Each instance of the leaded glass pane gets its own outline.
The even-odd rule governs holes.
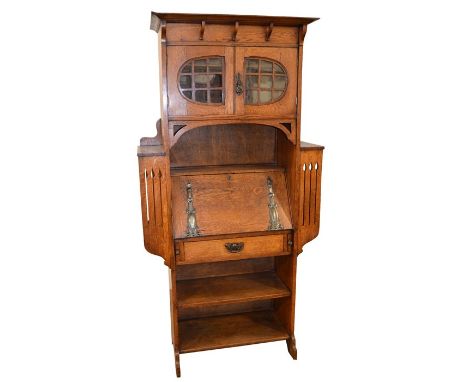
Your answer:
[[[245,104],[258,105],[274,102],[281,98],[286,90],[287,86],[287,76],[286,71],[280,63],[271,60],[260,58],[246,58],[244,66],[245,68]]]
[[[190,60],[184,64],[180,70],[178,81],[181,94],[190,101],[194,101],[202,103],[221,104],[224,102],[224,90],[223,86],[224,64],[224,57],[209,57]]]

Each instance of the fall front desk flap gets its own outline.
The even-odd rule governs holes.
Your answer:
[[[181,238],[223,234],[291,229],[291,218],[284,172],[274,170],[262,172],[234,173],[195,175],[176,175],[172,177],[172,198],[173,228],[175,238]]]

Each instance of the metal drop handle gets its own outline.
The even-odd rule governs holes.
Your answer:
[[[187,226],[186,237],[195,237],[200,236],[200,233],[196,218],[196,211],[193,204],[193,198],[192,185],[189,181],[186,185],[187,201],[187,207],[186,211],[187,215]]]
[[[243,87],[240,73],[237,73],[235,79],[235,90],[237,95],[242,95],[243,91]]]
[[[232,253],[238,253],[242,251],[244,247],[244,242],[235,242],[233,243],[225,243],[225,246],[228,251]]]

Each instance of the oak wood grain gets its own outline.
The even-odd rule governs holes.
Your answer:
[[[237,47],[235,55],[235,73],[241,73],[244,77],[244,84],[246,83],[244,66],[246,59],[251,57],[260,58],[264,58],[276,61],[286,68],[287,73],[288,83],[285,93],[277,102],[270,103],[263,105],[250,105],[245,102],[245,97],[238,96],[234,97],[235,103],[235,115],[255,115],[277,117],[285,115],[292,115],[296,116],[297,75],[297,48],[284,48],[280,49],[269,47]]]
[[[183,353],[229,347],[282,340],[290,337],[272,311],[264,311],[232,315],[179,321],[180,339],[180,352]]]
[[[267,230],[269,222],[268,191],[266,184],[268,176],[272,179],[278,210],[279,218],[285,230],[291,228],[291,218],[284,174],[283,172],[273,171],[261,173],[251,173],[196,175],[197,176],[182,175],[172,176],[173,231],[176,239],[186,237],[187,224],[186,219],[187,215],[186,186],[189,181],[192,186],[194,205],[196,209],[196,216],[201,235],[213,235],[227,233],[237,233]]]
[[[176,144],[172,147],[170,152],[171,164],[174,167],[195,166],[208,166],[252,164],[270,164],[275,163],[275,146],[277,129],[273,127],[261,125],[217,125],[205,126],[190,130],[181,136]]]
[[[286,339],[289,353],[296,360],[297,352],[294,329],[296,292],[297,255],[302,252],[303,245],[318,236],[320,222],[321,182],[323,146],[301,142],[303,46],[308,24],[319,19],[303,17],[156,13],[151,13],[151,28],[158,33],[161,119],[157,123],[156,137],[142,138],[138,150],[141,208],[145,248],[151,253],[161,256],[169,269],[171,312],[171,326],[176,374],[180,378],[180,353]],[[249,104],[246,100],[246,60],[250,58],[262,58],[279,63],[287,74],[285,91],[279,99],[267,104]],[[206,88],[223,89],[222,103],[207,104],[181,93],[189,86],[192,92],[205,86],[206,79],[178,84],[184,62],[208,56],[221,57],[224,62],[222,70],[214,66],[213,73],[222,76],[222,86],[215,76]],[[185,238],[187,219],[186,183],[192,183],[197,220],[203,236]],[[280,219],[285,229],[268,231],[269,217],[266,177],[272,178]],[[262,86],[255,86],[255,76],[249,78],[251,88],[269,89],[266,66],[257,72],[258,80],[264,80]],[[188,71],[192,79],[204,70],[191,65]],[[209,93],[209,99],[219,100],[215,93]],[[225,244],[235,242],[229,251]]]
[[[233,83],[231,80],[227,81],[226,78],[233,78],[234,72],[233,63],[234,51],[232,47],[220,46],[198,47],[200,46],[167,46],[167,58],[171,63],[167,69],[168,105],[168,116],[201,115],[205,114],[218,115],[228,115],[233,113]],[[183,64],[192,59],[211,56],[220,56],[224,57],[224,104],[202,104],[191,102],[184,97],[179,90],[179,71]]]
[[[273,22],[277,26],[297,27],[317,21],[320,18],[302,17],[276,16],[255,15],[213,14],[163,13],[156,12],[151,12],[151,28],[157,32],[158,32],[162,21],[169,23],[193,23],[198,24],[202,21],[205,21],[209,24],[216,24],[220,26],[224,24],[233,25],[236,21],[244,25],[264,25],[266,26]]]
[[[253,273],[241,275],[235,275],[220,277],[212,277],[204,279],[197,279],[178,281],[178,306],[188,307],[208,305],[251,301],[285,297],[290,295],[290,291],[276,275],[274,272],[263,272],[261,273]]]
[[[298,232],[300,251],[302,251],[302,246],[313,239],[318,235],[320,226],[321,181],[322,165],[323,147],[316,145],[308,145],[303,149],[301,148],[299,169],[300,178],[298,190],[299,192],[299,219]]]
[[[297,44],[298,38],[298,29],[281,26],[274,27],[268,40],[265,40],[266,30],[269,26],[253,25],[240,25],[236,35],[235,43],[251,44],[257,46],[262,45],[266,43],[279,45],[284,45]],[[200,35],[200,25],[187,23],[170,23],[167,27],[167,40],[168,44],[175,43],[184,43],[195,42],[200,45],[199,37]],[[204,44],[211,43],[217,43],[230,44],[233,42],[232,35],[235,28],[235,24],[229,25],[214,25],[206,22],[203,37]]]
[[[212,305],[193,306],[187,307],[182,306],[178,307],[178,316],[179,320],[183,320],[197,318],[210,317],[223,316],[231,314],[236,314],[270,310],[270,311],[274,309],[273,301],[278,301],[281,299],[256,300],[244,302]]]
[[[246,237],[240,236],[227,239],[219,239],[196,241],[181,241],[180,252],[176,259],[177,264],[189,264],[206,262],[211,261],[228,261],[259,257],[280,256],[284,256],[290,254],[285,233],[276,235],[254,236]],[[243,248],[240,252],[232,253],[226,247],[226,243],[242,243]]]
[[[274,271],[274,261],[273,257],[268,257],[264,258],[257,258],[225,262],[212,262],[196,264],[182,265],[177,265],[177,280],[183,280],[213,277],[219,277],[231,275],[238,275],[251,273],[268,272]]]

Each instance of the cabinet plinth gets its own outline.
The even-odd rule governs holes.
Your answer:
[[[162,258],[170,271],[171,316],[176,375],[180,377],[180,354],[198,351],[284,340],[293,359],[297,357],[294,332],[297,257],[305,244],[317,237],[319,230],[323,146],[301,142],[302,49],[307,28],[317,18],[194,14],[173,14],[151,13],[151,28],[158,33],[161,109],[161,119],[157,122],[155,138],[141,138],[138,150],[142,219],[145,249]]]

